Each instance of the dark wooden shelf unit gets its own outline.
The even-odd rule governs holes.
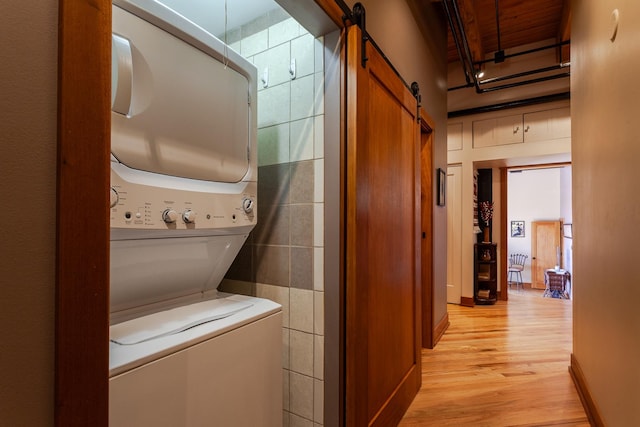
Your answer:
[[[493,243],[478,243],[474,245],[474,299],[476,304],[494,304],[497,299],[497,245]]]

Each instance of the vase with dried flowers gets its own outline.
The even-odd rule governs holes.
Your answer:
[[[484,201],[479,203],[480,215],[481,218],[485,224],[484,232],[483,237],[483,243],[490,243],[489,230],[489,225],[493,215],[493,202]]]

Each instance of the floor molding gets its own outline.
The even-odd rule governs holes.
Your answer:
[[[604,427],[605,425],[600,416],[594,401],[588,389],[583,372],[574,354],[571,354],[571,363],[569,367],[569,371],[577,390],[579,396],[591,425],[597,427]]]
[[[433,334],[433,347],[435,347],[446,331],[450,324],[448,311],[438,323],[434,329]]]
[[[467,307],[471,307],[475,306],[475,302],[473,297],[462,297],[461,296],[460,305]]]

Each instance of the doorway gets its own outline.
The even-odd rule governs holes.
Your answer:
[[[522,253],[528,256],[522,276],[526,288],[544,288],[544,269],[556,267],[559,250],[560,266],[571,273],[572,246],[571,239],[562,235],[562,224],[571,223],[572,214],[571,199],[571,164],[566,164],[512,168],[508,169],[507,176],[506,206],[507,210],[505,227],[507,232],[505,260],[512,253]],[[557,229],[557,237],[550,240],[537,235],[545,228],[534,227],[534,223],[545,224],[547,228]]]

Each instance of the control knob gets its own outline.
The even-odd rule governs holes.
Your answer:
[[[195,211],[189,210],[185,210],[183,213],[182,217],[184,222],[187,223],[195,223],[197,215]]]
[[[112,208],[116,206],[119,200],[119,196],[116,190],[112,187],[110,189],[110,208]]]
[[[178,213],[175,210],[171,209],[166,209],[162,214],[162,218],[164,222],[168,224],[175,223],[178,217]]]
[[[247,214],[249,214],[253,211],[254,205],[254,200],[250,198],[244,198],[242,201],[242,207],[243,211]]]

